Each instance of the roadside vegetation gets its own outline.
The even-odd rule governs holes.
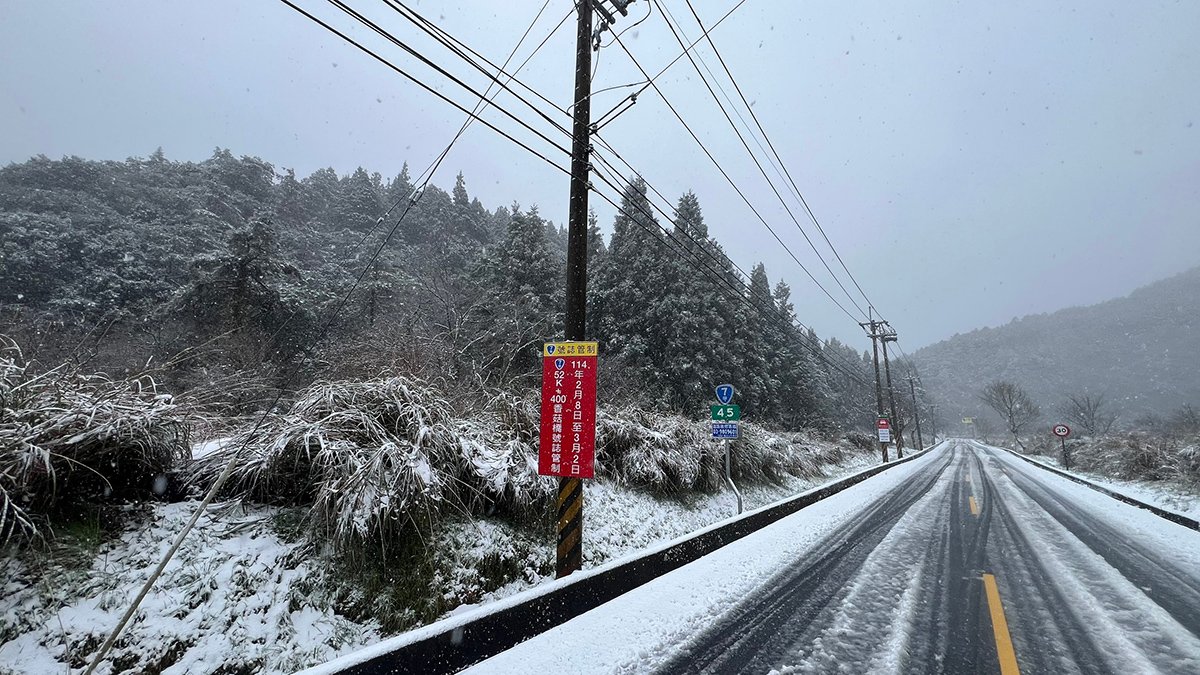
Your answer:
[[[1200,492],[1200,409],[1185,403],[1166,416],[1148,415],[1124,421],[1104,393],[1081,392],[1065,395],[1048,416],[1023,387],[1010,381],[999,380],[991,383],[980,392],[979,399],[1000,419],[1008,434],[996,434],[994,424],[986,417],[977,418],[973,426],[981,440],[1020,448],[1022,452],[1052,457],[1065,467],[1125,480],[1171,483],[1193,492]],[[1071,437],[1064,443],[1050,433],[1051,424],[1062,422],[1071,428]]]

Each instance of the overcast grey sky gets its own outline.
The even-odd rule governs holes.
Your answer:
[[[954,334],[1022,315],[1107,299],[1200,263],[1200,2],[928,2],[924,3],[748,0],[711,35],[836,248],[877,307],[892,321],[909,350]],[[172,159],[203,160],[217,145],[307,174],[326,165],[346,173],[359,165],[392,177],[406,160],[417,174],[444,147],[464,116],[274,0],[125,0],[107,3],[0,0],[0,162],[22,161],[36,154],[106,159],[149,154],[160,145]],[[772,279],[790,282],[800,318],[820,333],[867,344],[855,324],[827,299],[740,200],[651,89],[601,134],[672,202],[687,189],[697,192],[712,232],[744,268],[763,260]],[[470,192],[490,208],[517,201],[565,223],[567,177],[478,124],[457,145],[434,182],[448,189],[462,169]],[[799,260],[855,314],[749,159],[687,61],[682,59],[657,82]],[[413,7],[496,62],[503,61],[543,2],[422,1]],[[561,106],[569,104],[573,74],[573,17],[520,73],[521,78]],[[654,73],[681,51],[658,11],[621,38],[647,70]],[[471,97],[397,49],[369,36],[321,1],[300,3],[378,49],[397,64],[469,106]],[[483,89],[487,82],[378,2],[353,2],[432,58]],[[600,52],[595,90],[642,79],[619,45]],[[552,0],[518,58],[523,58],[573,7],[571,0]],[[708,26],[738,0],[692,0]],[[689,37],[700,34],[684,0],[664,0]],[[630,90],[598,94],[592,110],[599,117]],[[647,2],[638,0],[618,29],[646,16]],[[592,204],[608,227],[615,209],[593,196]],[[504,96],[497,100],[532,122],[533,114]],[[706,46],[698,52],[715,72],[720,66]],[[515,126],[493,111],[485,116],[507,130]]]

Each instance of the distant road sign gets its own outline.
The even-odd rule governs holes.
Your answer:
[[[963,417],[962,419],[962,423],[965,424],[973,424],[974,422],[974,418],[972,417]]]
[[[892,439],[890,421],[886,418],[880,417],[877,421],[877,429],[878,439],[880,443],[890,443]]]
[[[710,406],[711,418],[714,421],[736,421],[740,420],[740,405],[716,405]]]
[[[715,391],[717,400],[723,405],[727,405],[731,403],[734,393],[734,387],[730,384],[723,384],[716,387]]]
[[[713,421],[711,424],[712,438],[718,440],[735,440],[739,438],[739,424],[736,422]]]
[[[1054,435],[1058,437],[1063,438],[1069,437],[1071,430],[1067,425],[1063,424],[1058,424],[1053,427],[1052,431]]]

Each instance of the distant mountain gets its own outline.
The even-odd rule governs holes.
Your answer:
[[[1046,415],[1048,424],[1055,416],[1054,409],[1069,394],[1081,392],[1104,393],[1126,422],[1146,413],[1168,414],[1185,403],[1200,404],[1200,266],[1134,291],[1130,295],[1090,306],[1070,308],[1048,314],[1030,315],[999,327],[981,329],[959,335],[914,352],[926,388],[943,403],[941,418],[956,421],[959,415],[982,414],[984,406],[977,399],[978,391],[991,380],[1006,379],[1018,383],[1031,393]]]

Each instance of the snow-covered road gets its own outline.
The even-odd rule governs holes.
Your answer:
[[[818,503],[474,667],[475,673],[616,672],[712,673],[828,672],[1063,673],[1200,673],[1200,534],[1041,470],[1003,451],[964,441],[946,444],[922,457]]]

